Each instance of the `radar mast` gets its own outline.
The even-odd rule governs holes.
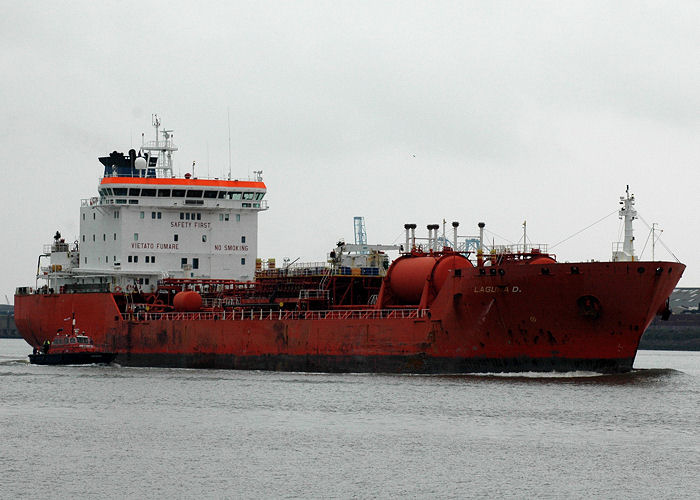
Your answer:
[[[172,153],[179,149],[173,142],[173,130],[160,130],[161,121],[157,114],[152,114],[152,124],[155,129],[155,141],[144,141],[140,149],[141,154],[147,154],[149,158],[156,156],[157,162],[155,167],[156,173],[156,177],[164,177],[169,178],[173,177],[173,162]],[[160,134],[163,134],[163,140],[159,139]]]

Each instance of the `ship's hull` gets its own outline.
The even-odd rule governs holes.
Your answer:
[[[122,315],[110,293],[96,293],[17,295],[15,301],[17,325],[25,339],[34,347],[51,337],[73,311],[83,330],[101,333],[93,339],[118,355],[115,361],[123,365],[337,372],[446,373],[542,371],[573,371],[622,372],[631,370],[641,336],[679,280],[685,266],[673,262],[551,264],[546,266],[512,265],[496,273],[474,269],[463,275],[452,274],[429,301],[429,307],[383,311],[284,314],[264,311],[239,314],[210,313]]]
[[[449,374],[523,372],[570,372],[581,371],[603,373],[622,373],[631,371],[635,358],[591,359],[570,359],[558,357],[542,358],[532,358],[525,356],[514,358],[442,358],[430,357],[424,354],[401,356],[386,355],[382,356],[298,355],[275,354],[256,356],[239,356],[227,354],[190,355],[178,354],[126,354],[118,357],[116,362],[128,366],[225,369],[333,373],[395,373],[418,374]]]

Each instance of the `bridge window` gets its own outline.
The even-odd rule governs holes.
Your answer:
[[[256,194],[256,198],[254,199],[258,200],[261,200],[264,196],[265,193],[259,192],[257,193]]]
[[[168,189],[159,189],[158,192],[158,197],[170,197],[170,192],[172,192]]]
[[[231,192],[230,195],[231,199],[236,200],[241,200],[242,198],[242,193],[240,192]]]
[[[114,195],[117,196],[126,196],[127,194],[127,188],[113,188]]]
[[[204,198],[212,199],[217,197],[217,191],[205,191],[204,194]]]
[[[218,194],[218,198],[221,199],[225,199],[226,197],[226,192],[224,191],[220,191]]]
[[[246,200],[253,200],[255,197],[255,193],[251,192],[247,192],[243,193],[243,199]]]
[[[156,196],[156,190],[154,189],[142,189],[141,192],[141,196],[154,197]]]
[[[175,197],[185,197],[185,190],[183,189],[173,189],[172,192],[172,196]]]
[[[129,196],[139,196],[141,191],[140,188],[130,188],[129,191]]]
[[[201,198],[203,193],[202,190],[188,190],[187,193],[186,197],[189,198]]]

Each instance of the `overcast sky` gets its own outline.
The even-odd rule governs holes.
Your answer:
[[[102,169],[96,157],[140,145],[142,131],[152,138],[151,113],[159,113],[165,127],[175,130],[176,172],[184,173],[195,160],[199,175],[223,176],[228,170],[228,111],[230,115],[233,175],[239,179],[263,169],[270,209],[259,216],[259,256],[321,261],[339,238],[353,239],[353,215],[364,215],[370,243],[402,243],[404,223],[428,224],[459,220],[462,234],[476,234],[478,221],[485,221],[495,243],[518,242],[525,219],[531,242],[556,244],[614,211],[627,183],[636,195],[638,212],[647,224],[658,223],[666,246],[688,267],[680,286],[700,286],[699,180],[700,139],[700,1],[472,2],[262,2],[142,1],[9,2],[0,18],[2,76],[0,80],[2,173],[0,198],[7,236],[0,267],[0,300],[13,295],[15,286],[33,285],[38,255],[57,229],[70,241],[78,238],[80,199],[94,196]],[[612,242],[620,238],[620,221],[614,215],[552,249],[560,260],[610,260]],[[639,254],[650,230],[639,220],[636,235]],[[674,259],[658,244],[656,259]],[[651,244],[642,256],[651,259]]]

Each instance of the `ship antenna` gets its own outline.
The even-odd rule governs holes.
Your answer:
[[[152,124],[155,128],[155,137],[156,143],[159,139],[159,127],[161,123],[159,118],[157,114],[152,114]]]
[[[230,118],[230,108],[227,108],[228,130],[228,148],[229,156],[228,161],[229,159],[229,166],[228,179],[230,182],[231,178],[231,139]]]

